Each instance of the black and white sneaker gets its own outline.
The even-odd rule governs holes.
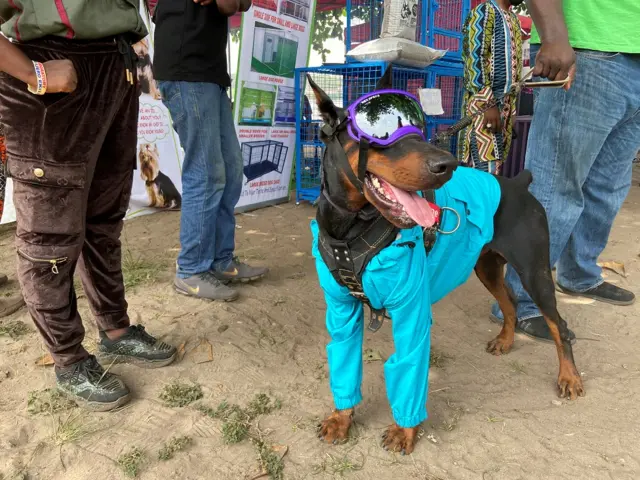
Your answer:
[[[166,366],[170,364],[175,360],[177,352],[176,348],[164,342],[158,340],[146,332],[144,326],[140,325],[131,325],[127,333],[115,340],[110,340],[104,332],[100,332],[100,341],[98,345],[98,356],[104,365],[116,363],[124,363],[133,364],[143,368],[158,368]]]
[[[80,406],[95,411],[104,412],[118,408],[126,404],[130,399],[130,392],[127,386],[115,375],[104,370],[93,355],[88,358],[68,367],[60,368],[56,367],[57,388]]]

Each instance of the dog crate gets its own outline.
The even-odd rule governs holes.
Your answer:
[[[331,65],[296,69],[295,83],[296,87],[296,201],[314,201],[319,196],[321,173],[321,161],[324,151],[324,146],[319,137],[319,131],[323,123],[312,91],[305,78],[308,73],[318,85],[332,100],[338,107],[346,107],[362,96],[374,90],[379,79],[386,70],[387,64],[383,62],[367,62],[367,63]],[[393,88],[403,90],[418,96],[420,89],[430,87],[431,78],[430,69],[422,70],[403,67],[393,67]]]
[[[252,71],[263,74],[283,77],[288,78],[293,78],[296,63],[298,48],[298,39],[292,33],[262,24],[257,23],[254,32],[254,36],[251,65]]]
[[[288,147],[281,142],[269,140],[263,141],[242,142],[241,148],[243,159],[243,170],[244,174],[247,179],[247,183],[274,171],[282,173],[288,150]]]
[[[418,0],[418,15],[415,41],[433,48],[447,50],[446,59],[461,61],[462,53],[462,27],[471,8],[477,4],[479,0]],[[346,52],[362,43],[380,38],[384,12],[384,0],[347,0],[346,8],[347,16],[345,35]]]
[[[307,22],[309,17],[310,9],[310,0],[281,0],[280,6],[279,13],[296,19],[302,22]]]
[[[278,97],[275,108],[275,120],[276,124],[295,124],[295,89],[291,87],[281,87],[278,88]]]
[[[464,90],[463,73],[462,65],[453,63],[441,63],[434,65],[428,69],[429,75],[429,88],[439,89],[441,93],[443,114],[439,116],[431,116],[427,118],[427,137],[432,140],[436,135],[445,131],[461,119],[463,115],[462,106]],[[457,155],[458,135],[456,134],[447,139],[446,143],[438,145],[439,147],[449,151],[454,155]]]

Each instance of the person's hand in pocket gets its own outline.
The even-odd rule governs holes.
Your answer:
[[[46,93],[72,93],[77,87],[77,73],[73,63],[69,60],[53,60],[43,63],[45,72],[47,79],[47,86]]]

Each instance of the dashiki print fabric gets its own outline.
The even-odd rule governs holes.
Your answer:
[[[502,10],[494,0],[488,0],[473,9],[466,20],[463,30],[463,52],[465,93],[463,99],[463,115],[472,115],[478,112],[489,102],[496,98],[501,113],[502,121],[502,130],[496,134],[484,128],[484,115],[479,115],[473,119],[473,123],[460,133],[458,145],[458,158],[461,164],[494,174],[500,174],[502,166],[510,151],[518,95],[507,95],[513,84],[520,82],[522,75],[522,36],[520,23],[515,13]]]

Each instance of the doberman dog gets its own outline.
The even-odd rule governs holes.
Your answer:
[[[318,202],[316,219],[312,224],[316,265],[327,304],[327,326],[333,341],[327,346],[331,386],[336,409],[318,425],[318,437],[334,445],[347,440],[356,405],[361,401],[360,384],[362,374],[363,302],[372,309],[371,329],[378,329],[384,316],[384,307],[391,315],[396,353],[385,363],[385,381],[395,422],[383,434],[382,446],[387,450],[410,454],[414,448],[420,423],[426,418],[426,398],[429,351],[430,306],[466,280],[472,270],[497,301],[505,317],[501,332],[488,343],[486,351],[494,355],[508,354],[514,343],[516,323],[516,307],[513,296],[504,282],[504,265],[509,263],[519,275],[525,288],[542,312],[556,347],[559,360],[558,395],[572,400],[584,395],[583,383],[574,362],[568,326],[558,313],[549,257],[549,230],[543,206],[527,191],[532,178],[527,170],[512,180],[458,166],[452,155],[430,144],[421,135],[407,135],[385,148],[364,148],[349,129],[351,111],[340,108],[307,76],[324,122],[321,137],[326,146],[323,161],[322,193]],[[437,234],[421,227],[407,211],[417,209],[408,205],[423,199],[445,206],[439,213],[450,221],[447,233],[441,221]],[[472,260],[467,272],[456,281],[448,279],[448,270],[465,255]],[[482,241],[476,247],[462,231],[446,237],[461,226],[461,220]],[[376,87],[377,91],[391,88],[392,75],[390,66]],[[496,189],[494,207],[483,209],[482,202],[490,203],[482,185]],[[429,282],[450,282],[447,290],[436,294]],[[406,318],[413,315],[428,326],[405,326]],[[373,275],[388,268],[395,264],[394,270],[377,283]],[[420,286],[399,296],[398,292],[411,282]],[[404,416],[399,413],[405,404],[414,404],[413,411]],[[384,299],[377,298],[385,288],[391,293]],[[348,302],[354,298],[359,301],[358,305]]]

